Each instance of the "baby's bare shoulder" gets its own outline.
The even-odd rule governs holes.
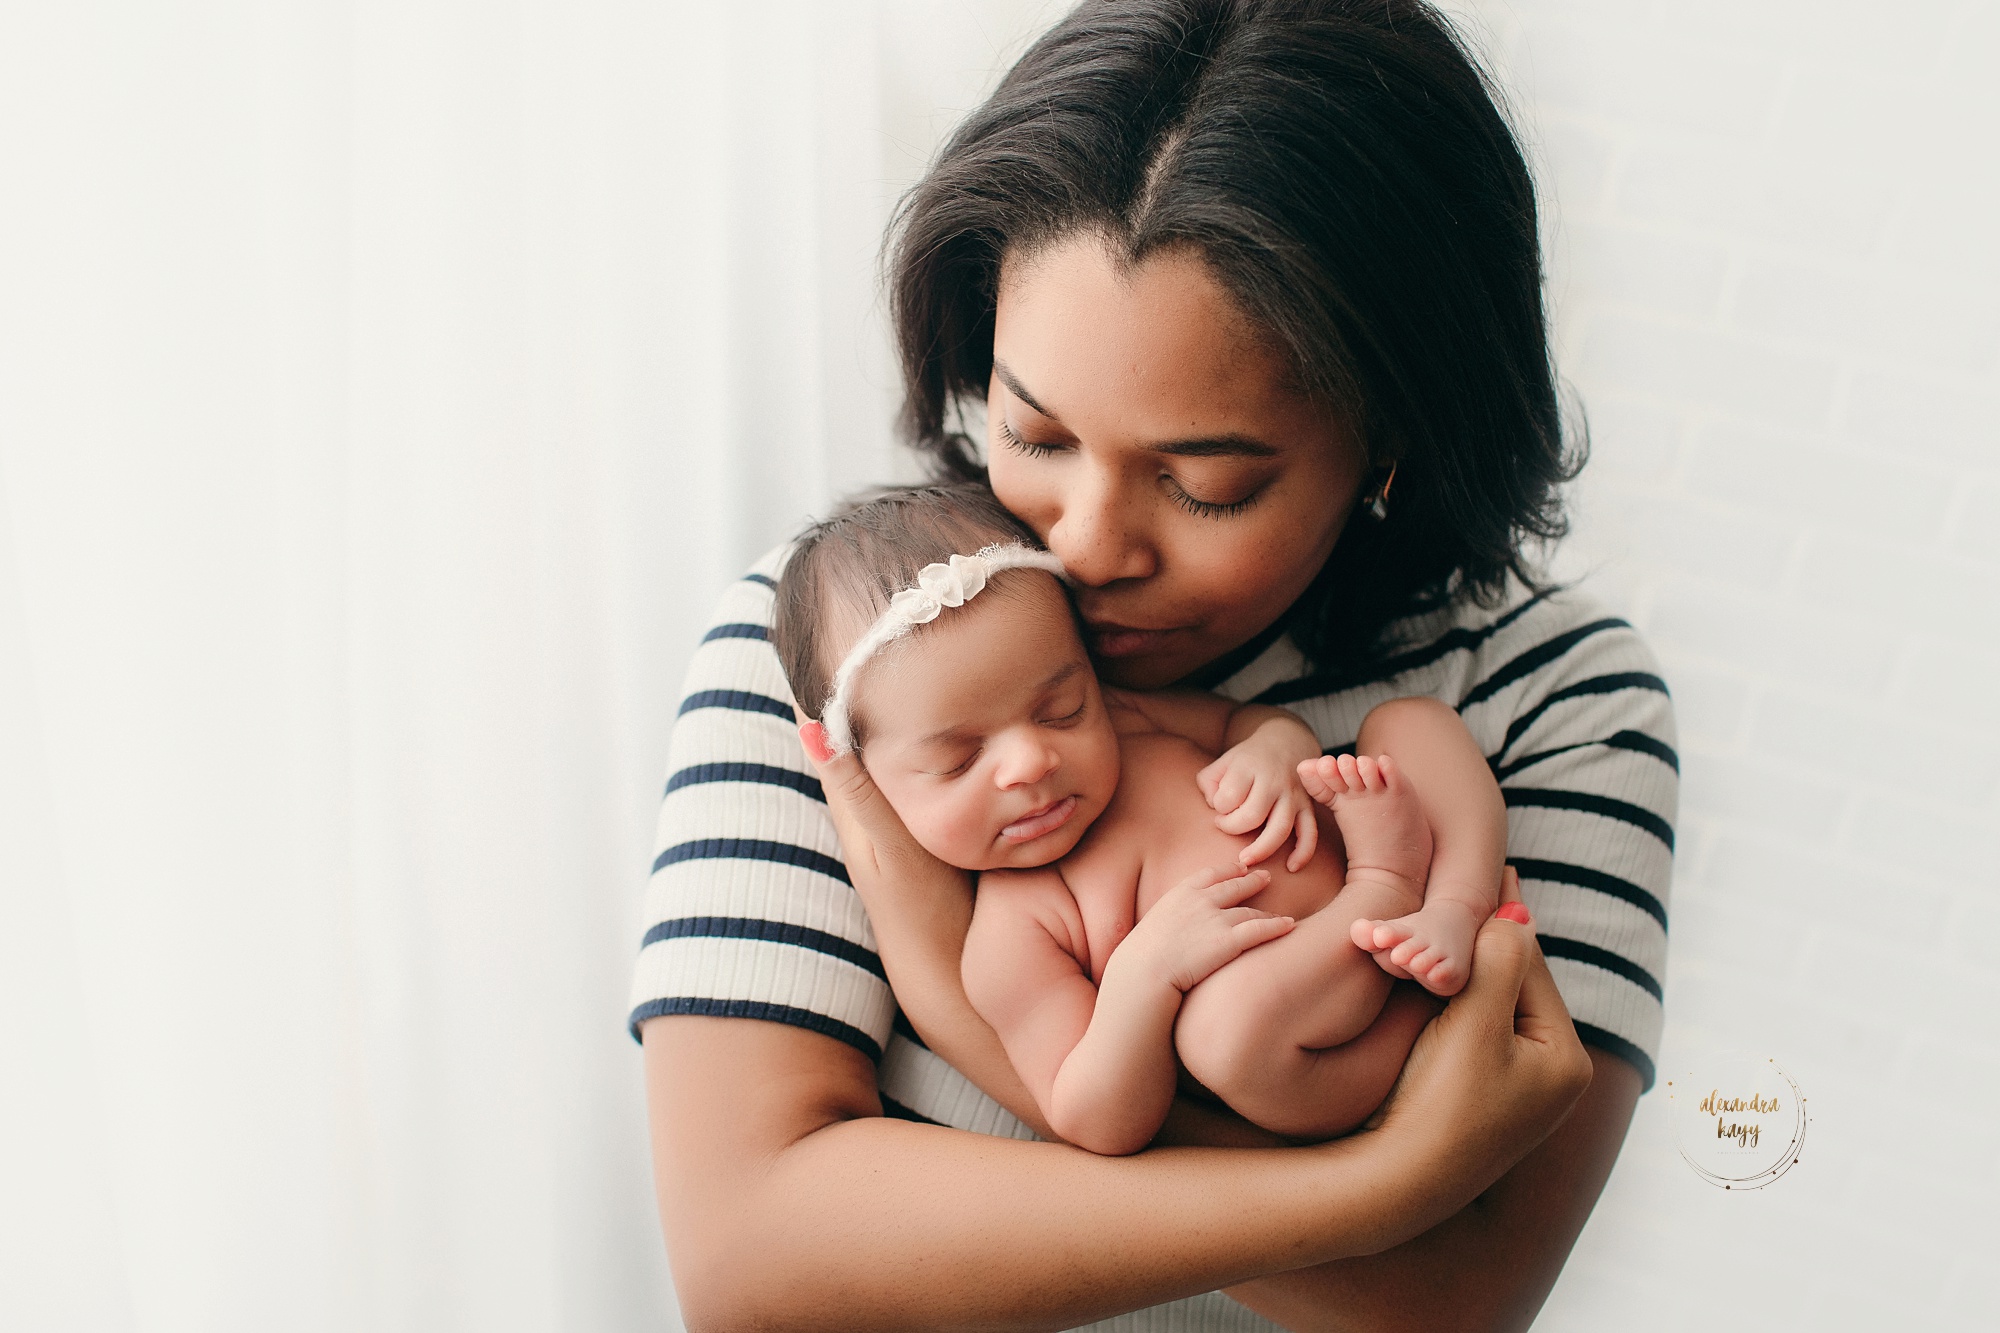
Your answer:
[[[1023,930],[1045,932],[1078,957],[1088,956],[1082,911],[1063,873],[1054,865],[1025,869],[1000,869],[983,872],[978,880],[973,917],[966,941],[967,958],[993,953],[1005,956],[1015,948]]]
[[[1110,686],[1101,686],[1101,693],[1113,731],[1122,739],[1150,734],[1160,734],[1160,729],[1152,718],[1142,709],[1129,691]]]
[[[1152,731],[1120,736],[1121,767],[1119,792],[1121,796],[1130,788],[1146,790],[1149,801],[1157,799],[1160,792],[1177,791],[1201,804],[1202,800],[1194,776],[1217,757],[1185,737],[1162,731]]]

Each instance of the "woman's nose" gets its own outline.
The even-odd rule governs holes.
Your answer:
[[[1031,784],[1045,778],[1060,766],[1060,754],[1038,734],[1038,728],[1022,728],[1006,738],[995,771],[995,783],[1002,789]]]
[[[1060,515],[1047,533],[1047,543],[1076,581],[1087,586],[1102,586],[1118,580],[1149,577],[1156,569],[1156,556],[1143,520],[1144,505],[1129,490],[1129,483],[1116,475],[1100,469],[1086,469],[1065,494]]]

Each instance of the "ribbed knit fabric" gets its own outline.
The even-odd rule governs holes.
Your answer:
[[[1282,704],[1307,721],[1329,753],[1350,752],[1366,712],[1387,699],[1426,694],[1456,706],[1498,777],[1509,812],[1509,852],[1551,970],[1583,1040],[1632,1062],[1650,1088],[1660,1033],[1678,768],[1671,703],[1652,657],[1634,630],[1573,591],[1537,596],[1521,589],[1495,609],[1461,603],[1396,626],[1398,649],[1362,679],[1313,678],[1290,640],[1281,637],[1216,687],[1227,698]],[[798,744],[790,694],[767,634],[780,549],[728,591],[692,663],[675,732],[629,1022],[672,1013],[736,1016],[790,1023],[848,1042],[876,1061],[883,1104],[888,1113],[990,1134],[1033,1137],[1021,1123],[923,1047],[895,1007],[864,911],[847,878],[820,788]],[[1213,1292],[1090,1326],[1138,1333],[1275,1328]]]

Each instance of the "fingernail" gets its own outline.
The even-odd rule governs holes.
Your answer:
[[[1531,914],[1522,902],[1509,902],[1500,906],[1495,916],[1526,926],[1532,924]]]
[[[803,747],[811,758],[818,763],[825,763],[832,758],[831,748],[827,742],[824,725],[817,721],[808,721],[800,724],[798,731]]]

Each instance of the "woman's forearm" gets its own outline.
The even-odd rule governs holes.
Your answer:
[[[1490,1180],[1423,1144],[1402,1151],[1369,1135],[1298,1151],[1167,1149],[1119,1159],[879,1118],[869,1061],[829,1038],[773,1023],[688,1017],[653,1020],[644,1032],[657,1178],[679,1294],[691,1328],[1060,1328],[1265,1274],[1386,1249],[1455,1212]]]
[[[1392,1333],[1404,1329],[1435,1333],[1508,1333],[1531,1326],[1612,1171],[1642,1087],[1637,1071],[1621,1059],[1594,1048],[1589,1054],[1595,1071],[1590,1086],[1563,1124],[1475,1202],[1419,1236],[1386,1251],[1267,1277],[1230,1289],[1230,1295],[1288,1329],[1334,1333]],[[1177,1118],[1181,1134],[1209,1142],[1229,1131],[1193,1118]],[[1449,1302],[1412,1301],[1411,1292],[1450,1292]]]
[[[873,1064],[851,1046],[809,1030],[753,1020],[678,1016],[650,1020],[644,1030],[650,1125],[662,1218],[683,1307],[693,1328],[1058,1328],[1212,1288],[1395,1247],[1460,1210],[1545,1137],[1575,1103],[1592,1074],[1527,924],[1496,918],[1481,930],[1471,982],[1420,1037],[1377,1127],[1331,1144],[1293,1150],[1161,1149],[1122,1159],[880,1118]]]

